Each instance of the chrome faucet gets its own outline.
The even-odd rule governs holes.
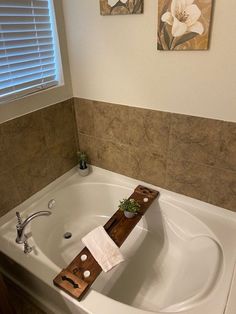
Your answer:
[[[51,212],[49,211],[39,211],[35,213],[34,213],[27,218],[26,218],[24,222],[22,222],[22,219],[19,212],[16,212],[17,220],[18,222],[16,226],[17,231],[17,235],[16,242],[19,244],[24,244],[24,252],[26,253],[30,253],[32,250],[32,248],[28,245],[27,240],[28,240],[26,235],[25,234],[25,229],[28,224],[34,219],[41,216],[47,216],[51,215]]]

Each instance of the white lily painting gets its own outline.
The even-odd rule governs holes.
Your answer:
[[[208,49],[210,24],[212,8],[212,0],[159,0],[158,15],[158,50],[204,50]]]
[[[134,14],[138,14],[143,13],[143,0],[100,0],[100,7],[101,15],[117,15]]]

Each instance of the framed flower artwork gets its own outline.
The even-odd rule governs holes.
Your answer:
[[[213,0],[158,0],[158,36],[157,43],[158,50],[207,50],[209,46],[209,36],[212,12]]]
[[[100,0],[100,9],[101,15],[118,15],[135,14],[139,14],[143,13],[143,4],[144,0]]]

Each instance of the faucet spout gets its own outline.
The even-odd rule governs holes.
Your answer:
[[[20,244],[24,243],[26,239],[26,237],[24,232],[27,225],[34,219],[41,216],[47,216],[51,215],[51,212],[49,211],[39,211],[35,213],[34,213],[27,218],[26,218],[24,222],[22,222],[19,212],[16,212],[17,220],[18,218],[18,223],[16,227],[17,231],[17,235],[16,242]]]

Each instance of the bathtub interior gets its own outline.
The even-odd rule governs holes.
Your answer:
[[[120,302],[145,310],[153,311],[174,312],[184,308],[191,308],[206,298],[214,288],[222,270],[223,258],[221,247],[214,235],[201,221],[185,211],[162,199],[154,202],[140,222],[122,246],[121,250],[126,260],[110,272],[101,274],[94,284],[92,288],[100,293]],[[38,210],[47,208],[48,201],[52,198],[56,200],[56,206],[52,209],[53,213],[49,218],[42,217],[42,223],[36,220],[32,222],[31,229],[36,247],[41,251],[56,265],[61,268],[65,268],[83,247],[81,240],[83,236],[97,226],[102,225],[109,219],[117,208],[120,200],[130,195],[133,190],[125,187],[109,184],[93,184],[86,184],[72,185],[54,193],[37,204]],[[73,236],[69,239],[63,238],[64,232],[71,232]]]

